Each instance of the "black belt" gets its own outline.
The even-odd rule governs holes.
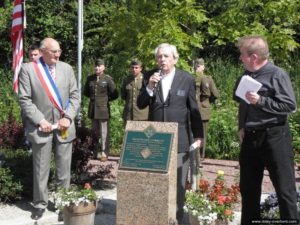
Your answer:
[[[271,128],[280,126],[284,126],[286,122],[279,122],[281,123],[271,124],[266,124],[262,126],[254,127],[246,127],[245,130],[249,132],[258,131],[265,131],[270,129]]]

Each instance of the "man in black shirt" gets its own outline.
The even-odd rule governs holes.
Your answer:
[[[297,211],[294,163],[294,157],[291,142],[291,136],[288,124],[287,117],[296,110],[296,102],[295,97],[289,76],[285,71],[268,61],[269,51],[267,42],[262,36],[247,36],[240,39],[237,44],[240,51],[240,58],[246,70],[244,74],[250,76],[263,85],[257,93],[248,91],[245,96],[249,103],[236,96],[233,97],[239,102],[239,135],[241,144],[240,161],[240,187],[242,198],[242,212],[241,225],[247,225],[252,224],[250,221],[260,219],[260,208],[261,188],[264,169],[268,170],[272,182],[275,188],[279,202],[280,218],[299,224],[299,216]]]

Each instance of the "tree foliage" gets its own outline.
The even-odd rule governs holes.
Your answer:
[[[26,13],[27,27],[25,31],[25,47],[26,47],[33,43],[38,42],[47,37],[52,37],[58,40],[61,44],[62,50],[63,50],[62,59],[69,62],[75,62],[77,58],[77,5],[76,1],[65,1],[65,3],[61,3],[57,0],[42,1],[28,0],[26,2]]]
[[[108,26],[113,34],[109,43],[110,47],[108,50],[117,63],[121,54],[121,60],[129,62],[131,58],[135,57],[139,58],[150,68],[154,66],[154,58],[153,51],[158,44],[165,42],[173,44],[178,48],[182,60],[179,61],[179,66],[188,69],[188,65],[194,56],[194,49],[202,48],[202,44],[205,37],[198,29],[207,19],[205,12],[201,6],[193,0],[183,1],[168,0],[164,1],[152,0],[154,1],[126,1],[113,16],[112,21]]]
[[[287,60],[291,52],[295,51],[299,46],[299,36],[296,35],[299,31],[300,13],[300,1],[288,0],[268,0],[264,1],[254,0],[235,0],[213,1],[203,1],[212,3],[214,4],[207,4],[207,9],[209,13],[210,19],[208,26],[208,33],[212,42],[211,45],[222,46],[230,46],[230,44],[234,43],[242,36],[252,34],[259,34],[265,36],[270,44],[270,49],[273,55],[271,56],[276,60]]]
[[[231,54],[236,55],[234,44],[240,37],[249,34],[262,34],[268,39],[274,60],[287,60],[299,46],[300,0],[268,0],[264,1],[254,0],[167,0],[163,1],[157,0],[84,0],[84,38],[83,61],[88,63],[98,57],[107,59],[109,70],[117,74],[122,74],[127,70],[130,59],[137,56],[151,69],[154,65],[153,49],[160,43],[167,42],[177,45],[180,55],[179,66],[189,70],[192,59],[200,54],[205,55]],[[77,0],[71,0],[67,1],[55,0],[42,1],[26,0],[27,28],[25,32],[25,49],[29,44],[39,41],[49,35],[60,41],[63,51],[62,60],[72,63],[76,63],[77,53]],[[11,47],[9,34],[13,1],[5,0],[0,5],[0,33],[1,37],[0,56],[0,61],[11,63]]]

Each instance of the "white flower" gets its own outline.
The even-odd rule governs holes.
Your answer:
[[[69,206],[73,204],[77,206],[82,202],[87,203],[100,199],[92,189],[91,190],[90,185],[86,185],[90,187],[88,188],[84,187],[85,188],[80,188],[76,186],[72,186],[68,189],[62,188],[59,189],[57,193],[53,194],[55,200],[55,204],[57,208],[61,209],[65,207],[65,206]]]

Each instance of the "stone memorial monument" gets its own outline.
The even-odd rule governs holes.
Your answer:
[[[178,127],[176,123],[142,121],[128,121],[125,130],[125,135],[123,143],[123,147],[117,174],[117,206],[116,225],[175,225],[176,217],[176,200],[177,166],[177,153]]]

